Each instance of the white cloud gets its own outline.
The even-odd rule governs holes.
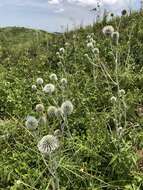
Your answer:
[[[64,12],[64,8],[60,8],[54,11],[56,13],[60,13]]]
[[[52,5],[60,4],[61,1],[59,0],[49,0],[48,3]]]

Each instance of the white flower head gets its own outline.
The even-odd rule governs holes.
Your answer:
[[[31,87],[33,91],[36,91],[37,90],[37,86],[36,85],[32,85],[32,87]]]
[[[39,141],[37,146],[40,152],[45,155],[49,155],[50,154],[54,151],[59,148],[59,142],[56,136],[51,135],[47,135],[45,136]]]
[[[61,137],[62,134],[60,130],[58,129],[54,131],[54,136],[59,137]]]
[[[63,47],[59,49],[59,52],[64,53],[65,51],[65,49]]]
[[[35,117],[31,116],[28,116],[26,122],[25,123],[26,127],[30,130],[34,130],[37,129],[38,125],[38,121]]]
[[[70,115],[73,111],[73,103],[72,105],[71,101],[67,100],[68,101],[63,102],[61,106],[62,111],[63,109],[63,114],[66,115]]]
[[[109,25],[105,26],[102,30],[103,34],[109,36],[114,32],[114,30],[113,26]]]
[[[110,100],[113,104],[114,103],[117,101],[117,98],[114,96],[112,96]]]
[[[125,91],[126,90],[122,89],[120,90],[119,91],[119,97],[121,97],[125,95]]]
[[[51,79],[49,80],[55,81],[59,80],[58,79],[56,74],[54,73],[52,73],[49,78]]]
[[[92,51],[93,53],[98,55],[99,53],[99,49],[97,48],[93,48]]]
[[[36,107],[36,111],[40,113],[42,113],[44,111],[44,107],[43,104],[37,104]]]
[[[117,44],[118,44],[119,38],[119,32],[115,31],[117,32],[113,32],[111,35],[113,41]]]
[[[48,94],[52,94],[55,90],[55,86],[52,84],[46,84],[44,88],[43,89],[44,92]]]
[[[119,41],[119,35],[120,37],[119,32],[116,31],[112,33],[111,36],[113,39],[118,39]]]
[[[65,44],[65,46],[69,46],[70,45],[67,41]]]
[[[90,43],[87,43],[87,48],[94,48],[94,46],[92,42],[88,42]]]
[[[37,78],[36,82],[37,82],[38,85],[42,85],[44,81],[43,80],[42,78]]]
[[[67,86],[68,81],[67,80],[66,78],[62,78],[60,82],[63,87]]]
[[[59,58],[60,54],[59,51],[58,53],[57,51],[56,54]]]
[[[49,106],[47,112],[47,113],[49,117],[53,117],[57,115],[56,114],[57,108],[54,106]]]

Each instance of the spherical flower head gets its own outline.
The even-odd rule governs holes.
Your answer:
[[[127,10],[124,9],[124,11],[123,9],[121,13],[122,15],[123,16],[127,15]]]
[[[110,16],[113,17],[114,17],[114,13],[111,13]]]
[[[56,81],[58,80],[57,75],[53,73],[54,74],[51,74],[49,78],[51,79],[49,80]]]
[[[56,115],[57,108],[54,106],[49,106],[47,112],[48,116],[52,118],[53,117]]]
[[[99,53],[99,49],[98,48],[94,48],[92,49],[93,53],[98,55]]]
[[[52,135],[47,135],[45,136],[39,141],[37,146],[40,152],[45,155],[49,155],[54,151],[59,148],[59,142],[57,137]]]
[[[48,94],[52,94],[55,90],[55,86],[52,84],[46,84],[44,88],[43,89],[44,92]]]
[[[94,48],[94,46],[92,42],[88,42],[90,43],[87,43],[87,48]]]
[[[63,110],[61,108],[57,108],[55,111],[55,114],[57,118],[61,118],[63,115]]]
[[[126,90],[122,89],[120,90],[119,91],[119,97],[123,97],[125,95],[125,91]]]
[[[36,107],[36,111],[40,113],[42,113],[44,111],[44,107],[43,104],[37,104]]]
[[[117,129],[117,133],[120,137],[123,133],[123,129],[124,128],[120,127],[118,128]]]
[[[37,86],[36,85],[32,85],[32,87],[31,87],[33,91],[36,91],[37,90]]]
[[[60,54],[59,51],[58,53],[57,51],[56,54],[59,58]]]
[[[62,78],[60,82],[62,86],[64,86],[65,87],[68,83],[66,78]]]
[[[28,116],[26,122],[25,123],[26,127],[30,130],[34,130],[37,129],[38,125],[38,121],[35,117],[31,116]]]
[[[115,96],[114,96],[112,96],[110,100],[112,104],[113,102],[113,104],[116,103],[117,99]]]
[[[16,183],[18,185],[20,185],[22,183],[21,180],[17,180]]]
[[[105,26],[102,30],[103,34],[107,36],[110,36],[114,31],[114,30],[113,26],[109,25]]]
[[[54,136],[59,137],[63,136],[62,135],[61,131],[58,129],[54,131]]]
[[[38,85],[42,85],[44,81],[43,80],[42,78],[37,78],[36,82],[37,82]]]
[[[65,46],[69,46],[70,45],[67,41],[65,44]]]
[[[64,53],[65,51],[65,49],[64,48],[60,48],[59,51],[59,52]]]
[[[112,39],[116,42],[120,41],[119,40],[119,32],[115,31],[117,32],[113,32],[111,35]]]
[[[67,100],[68,101],[63,102],[61,106],[62,111],[63,109],[63,114],[67,116],[68,115],[70,115],[73,111],[73,103],[72,105],[71,101]]]

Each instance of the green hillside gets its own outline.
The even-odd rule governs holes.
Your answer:
[[[0,164],[0,190],[70,190],[139,190],[143,189],[143,87],[143,17],[141,13],[133,13],[132,15],[114,19],[108,23],[104,20],[100,23],[73,31],[59,35],[50,34],[43,31],[38,31],[22,28],[6,28],[0,29],[0,138],[0,149],[1,153]],[[44,135],[53,135],[42,147],[48,154],[41,153],[39,146],[40,141]],[[103,28],[108,25],[112,26],[115,31],[115,36],[107,35],[103,35]],[[28,125],[29,116],[33,116],[35,120]],[[30,130],[32,126],[39,128]],[[52,141],[53,138],[57,139]]]

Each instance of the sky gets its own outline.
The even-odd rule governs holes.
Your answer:
[[[95,13],[90,10],[96,7],[98,0],[0,0],[0,27],[11,26],[20,26],[45,30],[51,32],[61,32],[68,27],[70,29],[74,27],[78,27],[80,24],[87,25],[94,22],[95,17]],[[132,9],[136,10],[140,8],[140,0],[100,0],[101,4],[102,10],[106,8],[109,11],[119,14],[122,9],[128,9],[132,8]]]

